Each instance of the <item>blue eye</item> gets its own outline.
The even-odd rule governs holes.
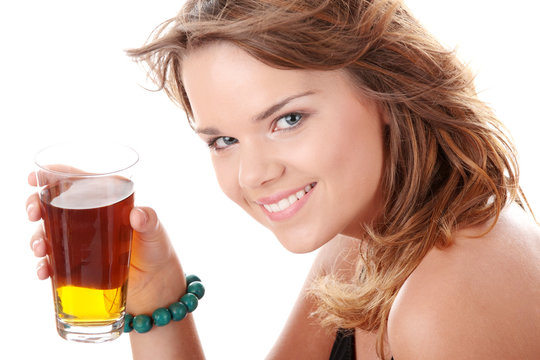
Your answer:
[[[239,141],[235,138],[226,136],[222,136],[214,139],[209,142],[209,147],[216,150],[220,150],[225,148],[238,142]]]
[[[278,119],[276,122],[274,130],[281,130],[291,128],[296,126],[301,122],[303,115],[298,113],[292,113],[284,116]]]

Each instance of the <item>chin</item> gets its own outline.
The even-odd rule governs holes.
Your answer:
[[[283,235],[275,234],[275,235],[284,248],[293,253],[298,254],[303,254],[312,252],[318,249],[328,242],[332,238],[324,239],[311,235],[297,236]]]
[[[296,254],[304,254],[309,253],[317,249],[319,247],[315,248],[311,247],[300,246],[297,244],[289,244],[282,242],[280,243],[290,252]]]

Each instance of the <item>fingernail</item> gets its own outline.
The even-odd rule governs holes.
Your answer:
[[[37,239],[33,241],[31,246],[33,251],[35,252],[38,246],[40,241],[41,241],[41,239]]]
[[[39,261],[36,266],[36,270],[38,270],[38,271],[45,266],[45,263],[43,261]]]
[[[148,216],[142,209],[138,208],[135,209],[141,214],[143,218],[142,223],[141,225],[145,225],[146,224],[148,220]]]
[[[35,207],[36,206],[32,203],[28,205],[26,209],[28,216],[30,216],[33,211]]]

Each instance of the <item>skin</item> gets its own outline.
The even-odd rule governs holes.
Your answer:
[[[382,174],[383,156],[383,121],[375,104],[360,96],[344,72],[334,71],[325,72],[286,70],[275,69],[261,63],[233,45],[218,43],[195,50],[183,61],[183,79],[193,112],[195,128],[204,141],[217,141],[211,151],[213,163],[219,184],[226,195],[259,222],[270,229],[288,250],[300,253],[312,251],[320,247],[338,234],[357,235],[361,233],[360,224],[369,221],[379,209],[379,185]],[[295,213],[283,219],[273,219],[259,203],[270,196],[273,203],[284,197],[279,194],[294,192],[310,184],[314,185],[305,204]],[[302,113],[301,121],[288,125],[282,117],[292,114]],[[231,137],[236,140],[226,144],[223,137]],[[281,104],[280,108],[274,108],[267,112],[275,104]]]
[[[401,288],[392,307],[388,324],[388,336],[393,355],[399,359],[536,359],[540,352],[540,287],[540,229],[523,210],[514,204],[504,209],[494,228],[486,234],[490,224],[462,229],[454,235],[455,245],[443,250],[437,249],[431,250]]]
[[[348,276],[354,269],[363,222],[369,222],[380,210],[380,183],[383,166],[383,129],[386,123],[376,104],[361,96],[344,72],[336,71],[327,72],[280,70],[262,64],[232,45],[217,43],[194,50],[184,58],[182,77],[193,109],[195,129],[201,138],[211,144],[212,159],[219,183],[224,193],[255,219],[270,229],[287,250],[299,253],[320,250],[291,314],[268,359],[328,359],[335,336],[335,331],[324,329],[309,315],[317,305],[306,294],[314,279],[330,273]],[[537,285],[540,281],[540,230],[520,209],[506,208],[493,230],[486,234],[487,225],[461,230],[454,235],[455,245],[444,250],[432,249],[398,292],[389,317],[386,358],[392,354],[396,359],[450,359],[533,358],[540,352],[537,336],[540,332],[540,293]],[[168,305],[185,292],[185,283],[179,282],[184,271],[155,212],[149,208],[134,208],[130,217],[134,237],[127,306],[130,313],[150,313],[158,307]],[[194,359],[205,358],[192,317],[146,333],[130,335],[134,359],[156,358],[155,348],[163,349],[159,359]],[[375,335],[356,329],[357,359],[376,359]],[[314,186],[306,195],[285,210],[274,214],[263,207],[307,185]],[[41,225],[31,239],[31,247],[38,258],[45,256],[44,235]],[[26,202],[30,221],[41,220],[37,195],[33,194]],[[39,279],[46,279],[50,273],[46,259],[41,259],[37,271]],[[35,176],[29,176],[29,183],[35,186]]]

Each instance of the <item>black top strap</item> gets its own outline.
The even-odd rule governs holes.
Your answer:
[[[336,334],[336,338],[334,343],[332,349],[329,360],[355,360],[356,358],[355,342],[354,331],[348,330],[339,329]]]

